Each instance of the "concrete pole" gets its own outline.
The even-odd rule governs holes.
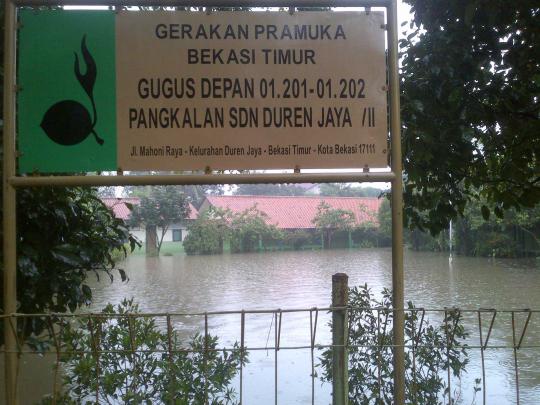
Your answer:
[[[348,404],[348,351],[347,347],[348,337],[348,322],[347,311],[343,309],[332,311],[332,334],[333,356],[332,369],[333,383],[333,405],[344,405]],[[332,307],[339,308],[346,307],[348,302],[348,276],[344,273],[337,273],[332,276]]]

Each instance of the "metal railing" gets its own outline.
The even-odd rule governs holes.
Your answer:
[[[316,394],[316,388],[320,382],[316,374],[321,374],[322,354],[326,351],[346,350],[348,357],[358,353],[371,354],[380,384],[378,392],[370,403],[384,403],[385,392],[391,396],[392,389],[385,386],[382,370],[387,369],[388,354],[395,348],[391,341],[385,341],[384,337],[391,329],[393,311],[387,307],[358,308],[354,307],[320,307],[296,309],[272,309],[183,313],[137,313],[117,314],[98,313],[70,315],[62,314],[23,314],[1,315],[2,320],[7,319],[14,330],[28,322],[43,321],[46,326],[46,334],[52,342],[50,353],[55,357],[54,376],[50,392],[57,393],[65,357],[74,358],[87,355],[93,358],[97,366],[95,370],[96,395],[93,399],[96,403],[107,403],[100,395],[101,374],[105,366],[99,359],[108,354],[124,355],[150,353],[158,356],[165,354],[169,360],[177,353],[191,354],[197,353],[204,358],[212,352],[240,354],[236,379],[237,397],[240,403],[251,403],[245,396],[245,356],[262,351],[273,352],[273,398],[267,397],[265,403],[280,403],[279,369],[280,352],[309,350],[309,363],[310,397],[305,403],[328,403],[330,392],[328,388],[319,399]],[[444,367],[437,371],[445,383],[445,390],[439,393],[440,403],[453,404],[462,394],[457,390],[452,391],[453,384],[464,384],[475,391],[471,402],[475,402],[476,391],[481,391],[481,403],[530,403],[540,385],[540,377],[534,366],[521,369],[519,361],[536,361],[540,352],[540,323],[539,310],[521,309],[504,310],[447,308],[443,309],[410,308],[404,311],[410,331],[403,347],[408,361],[407,378],[409,403],[417,403],[411,390],[420,374],[421,363],[418,358],[421,349],[429,349],[444,357]],[[335,313],[346,313],[350,322],[353,314],[372,314],[377,320],[377,328],[359,344],[348,339],[344,343],[333,341],[329,326]],[[459,343],[468,351],[468,375],[476,380],[476,388],[472,388],[472,382],[464,382],[465,376],[453,376],[450,352],[454,343],[455,326],[448,322],[462,323],[469,335]],[[166,337],[165,345],[157,347],[151,347],[136,343],[139,331],[131,326],[138,320],[153,320]],[[89,337],[91,344],[86,350],[72,350],[73,346],[62,341],[62,328],[75,320],[83,335]],[[221,347],[206,345],[212,333],[211,320],[225,317],[229,320],[215,330],[237,331],[233,339]],[[127,320],[126,341],[114,347],[104,347],[103,341],[108,328],[123,320]],[[512,381],[504,381],[514,387],[512,392],[501,392],[500,384],[496,387],[486,382],[491,373],[513,375]],[[199,347],[175,343],[174,335],[179,333],[185,336],[194,332],[201,334],[203,345]],[[429,322],[436,322],[444,338],[431,345],[425,343],[423,338],[430,332]],[[19,337],[16,351],[19,356],[35,355],[40,353],[31,349]],[[293,338],[284,343],[285,333],[283,323],[288,317],[297,325],[292,331]],[[524,399],[520,384],[521,372],[533,380]],[[260,333],[252,345],[246,342],[246,334],[255,330]],[[357,325],[347,321],[343,336],[348,336]],[[206,367],[203,362],[203,370],[197,370],[206,385],[208,380]],[[489,389],[494,390],[501,401],[489,401]],[[266,315],[266,327],[262,329],[260,320],[254,319]],[[511,361],[501,362],[502,354],[511,356]],[[354,368],[353,360],[349,357],[348,369]],[[207,391],[204,403],[212,403]],[[530,353],[528,357],[520,354],[524,352]],[[305,331],[300,324],[310,328]],[[449,321],[450,312],[455,316]],[[254,325],[248,324],[251,317]]]

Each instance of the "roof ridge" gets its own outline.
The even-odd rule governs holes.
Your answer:
[[[369,196],[319,196],[315,195],[311,196],[307,195],[298,196],[294,196],[286,195],[288,196],[270,195],[210,195],[206,197],[217,198],[243,198],[247,197],[258,198],[319,198],[317,199],[324,198],[351,199],[374,199],[378,201],[379,197]]]

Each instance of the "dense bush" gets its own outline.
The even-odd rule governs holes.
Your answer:
[[[43,188],[24,188],[17,191],[17,312],[26,313],[72,312],[92,301],[92,291],[86,282],[89,272],[113,281],[117,259],[136,247],[137,242],[130,234],[124,221],[114,217],[113,213],[97,196],[95,189],[82,187],[66,188],[43,187]],[[45,320],[37,319],[32,322],[18,322],[18,337],[20,342],[43,350],[48,342],[45,333],[49,327]],[[0,322],[0,346],[4,339],[4,323]],[[0,289],[3,289],[3,276],[4,268],[0,264]],[[126,274],[120,269],[120,278],[126,280]],[[0,249],[0,260],[3,260],[3,251]],[[4,309],[0,301],[0,313]]]
[[[202,254],[212,254],[223,253],[224,240],[230,241],[230,248],[232,252],[255,252],[263,242],[275,244],[281,240],[282,235],[275,226],[266,223],[266,215],[254,206],[239,213],[234,213],[229,210],[224,210],[212,208],[202,213],[188,228],[189,233],[183,243],[185,252],[189,255]]]
[[[231,251],[236,253],[241,252],[252,252],[258,250],[260,244],[264,240],[271,240],[276,241],[281,239],[282,235],[275,226],[266,223],[268,216],[254,206],[239,213],[229,213],[230,223],[230,243]]]
[[[223,253],[223,245],[224,239],[228,233],[228,225],[223,213],[214,209],[210,209],[201,214],[195,221],[188,226],[188,233],[183,242],[184,252],[189,255],[204,254],[218,254]]]
[[[286,246],[290,246],[293,250],[298,250],[305,246],[315,243],[315,241],[320,244],[320,239],[314,234],[304,230],[295,230],[291,231],[283,232],[283,242]]]
[[[514,257],[517,255],[518,249],[517,243],[508,235],[492,231],[494,232],[484,232],[482,239],[476,241],[476,256],[493,256],[505,258]]]
[[[279,249],[290,249],[299,250],[305,247],[321,246],[324,238],[324,248],[371,247],[383,247],[389,245],[390,239],[386,234],[381,232],[376,224],[375,214],[369,213],[373,219],[358,226],[354,226],[354,215],[351,211],[343,210],[334,210],[326,204],[321,204],[317,215],[313,222],[317,229],[307,230],[298,229],[294,230],[280,230],[275,225],[268,223],[268,216],[258,209],[255,205],[241,212],[212,208],[202,213],[198,219],[188,226],[188,234],[183,243],[185,252],[189,255],[204,254],[216,254],[223,253],[225,241],[229,242],[230,251],[234,253]]]
[[[382,300],[377,300],[366,285],[361,287],[356,287],[349,290],[349,333],[348,337],[349,351],[349,403],[356,404],[393,403],[393,372],[392,351],[393,337],[392,328],[393,316],[390,290],[385,289],[382,293]],[[468,363],[467,346],[462,343],[467,334],[459,320],[459,312],[450,310],[436,327],[424,320],[421,333],[419,333],[420,320],[418,311],[407,311],[405,318],[405,342],[406,402],[417,404],[439,404],[448,387],[445,377],[449,366],[454,377],[459,377]],[[322,355],[321,362],[323,373],[321,378],[325,381],[332,381],[332,349],[328,349]],[[413,309],[413,305],[409,301],[408,308]]]
[[[72,322],[64,322],[59,330],[58,338],[63,352],[59,367],[64,371],[62,392],[45,399],[44,403],[78,404],[83,403],[128,403],[163,404],[168,403],[227,404],[236,403],[236,394],[230,385],[240,366],[247,361],[247,354],[241,352],[237,344],[229,352],[217,350],[218,337],[195,335],[187,346],[180,341],[176,331],[172,330],[171,338],[158,327],[154,318],[130,316],[139,313],[138,306],[131,300],[125,300],[115,308],[110,303],[102,312],[103,316],[81,317]]]

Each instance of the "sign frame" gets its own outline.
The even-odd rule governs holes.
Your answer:
[[[387,86],[384,15],[382,11],[363,12],[358,10],[275,12],[217,10],[213,12],[160,10],[23,10],[19,14],[18,81],[25,91],[18,93],[18,121],[19,173],[74,173],[100,171],[203,170],[254,170],[386,168],[388,160]]]
[[[397,19],[397,0],[181,0],[130,0],[118,2],[113,0],[5,0],[4,92],[4,158],[3,183],[4,277],[5,391],[6,403],[18,404],[17,389],[17,339],[13,323],[17,319],[9,316],[17,312],[16,279],[17,258],[16,243],[16,188],[52,186],[56,187],[75,186],[137,185],[173,184],[178,185],[203,184],[236,184],[245,183],[358,182],[391,181],[392,187],[392,280],[394,311],[394,403],[399,404],[405,403],[403,242],[402,177],[401,132],[399,89]],[[21,90],[16,86],[17,8],[25,6],[55,6],[155,6],[178,7],[284,7],[294,11],[294,7],[364,7],[367,13],[372,7],[386,8],[387,25],[389,88],[389,113],[391,149],[391,172],[381,173],[308,173],[264,174],[232,174],[212,173],[210,169],[206,174],[155,176],[123,176],[120,171],[114,176],[91,175],[87,176],[18,176],[16,170],[18,154],[16,147],[16,93]]]

